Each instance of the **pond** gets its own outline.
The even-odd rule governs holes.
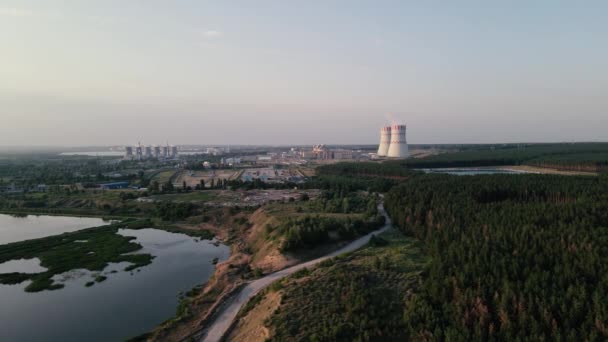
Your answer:
[[[54,278],[65,285],[64,289],[31,293],[23,291],[30,281],[17,285],[0,285],[0,341],[121,341],[152,330],[159,324],[174,316],[178,303],[178,293],[187,291],[209,279],[215,270],[213,259],[226,260],[231,252],[228,247],[209,240],[201,240],[185,235],[154,229],[142,229],[138,230],[120,229],[119,234],[136,237],[136,242],[144,247],[135,253],[148,253],[155,256],[151,264],[133,272],[124,272],[126,263],[111,264],[101,272],[92,273],[86,270],[76,270]],[[90,287],[84,286],[98,276],[106,276],[107,280],[95,283]],[[37,260],[27,261],[28,267]]]
[[[56,235],[67,232],[71,232],[87,228],[100,226],[109,224],[112,222],[98,218],[74,217],[39,215],[16,216],[10,215],[0,214],[0,245],[20,241],[33,239]]]
[[[475,175],[498,174],[525,174],[530,172],[523,171],[507,169],[487,168],[436,168],[432,169],[419,169],[426,173],[441,173],[455,175]]]

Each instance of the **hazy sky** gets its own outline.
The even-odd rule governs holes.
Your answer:
[[[352,1],[317,1],[91,0],[0,0],[0,145],[85,145],[147,143],[255,144],[378,143],[378,129],[390,119],[407,122],[409,143],[438,143],[608,140],[608,1]]]

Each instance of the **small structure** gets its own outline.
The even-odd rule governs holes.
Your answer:
[[[129,182],[125,182],[118,182],[99,184],[99,187],[102,189],[108,190],[117,189],[125,189],[129,187]]]

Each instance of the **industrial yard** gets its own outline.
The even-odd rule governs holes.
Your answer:
[[[182,187],[184,183],[189,187],[194,188],[198,185],[201,185],[201,181],[203,181],[206,188],[210,188],[212,184],[225,180],[232,180],[237,179],[243,170],[225,169],[213,170],[195,171],[185,170],[180,171],[173,182],[175,186]]]
[[[248,182],[256,180],[260,180],[264,182],[273,183],[286,183],[284,182],[298,183],[303,182],[305,178],[304,174],[297,169],[291,168],[286,169],[264,168],[257,169],[246,169],[241,173],[240,178],[243,182]]]

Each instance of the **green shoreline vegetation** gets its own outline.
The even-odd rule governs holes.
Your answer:
[[[138,251],[143,246],[132,241],[137,238],[124,236],[117,234],[120,228],[132,229],[155,228],[174,233],[180,233],[204,239],[213,239],[213,234],[207,231],[194,231],[183,229],[169,225],[158,225],[147,219],[127,219],[126,221],[98,227],[89,228],[73,232],[37,239],[23,241],[7,244],[0,246],[0,264],[11,260],[39,258],[41,266],[47,269],[43,272],[31,274],[19,273],[10,273],[0,274],[0,284],[18,284],[28,280],[32,282],[25,287],[26,292],[37,292],[45,290],[55,290],[61,288],[65,285],[53,282],[53,276],[77,269],[85,269],[91,271],[101,271],[111,263],[127,262],[131,263],[123,271],[131,271],[150,264],[155,256],[148,254],[126,254]],[[106,276],[98,275],[94,281],[99,282],[106,280]],[[87,287],[94,284],[86,284]]]
[[[25,291],[34,292],[59,289],[65,285],[53,282],[53,276],[77,269],[86,269],[90,271],[101,271],[110,263],[127,262],[131,264],[124,270],[129,271],[150,264],[153,258],[151,254],[124,254],[140,250],[142,246],[131,241],[136,237],[127,237],[117,234],[118,229],[122,228],[139,229],[150,226],[150,220],[140,220],[89,228],[74,232],[61,234],[43,238],[12,243],[0,246],[0,263],[18,259],[26,259],[39,258],[41,267],[45,267],[47,271],[31,274],[16,273],[0,274],[0,284],[17,284],[30,279],[31,283],[26,286]]]

